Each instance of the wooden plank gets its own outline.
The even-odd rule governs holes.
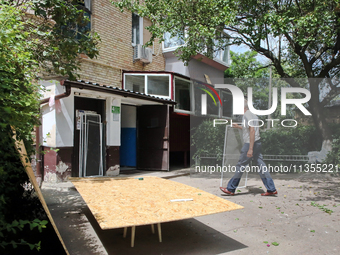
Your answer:
[[[135,231],[136,227],[134,226],[132,226],[131,231],[131,247],[134,247],[135,235]]]
[[[179,220],[206,215],[229,211],[244,208],[234,203],[193,187],[169,180],[156,177],[144,177],[129,178],[103,178],[71,178],[71,180],[83,198],[102,229],[109,229],[152,224]],[[192,201],[170,202],[175,199],[192,199]]]
[[[39,199],[57,235],[67,255],[69,255],[69,253],[59,232],[52,217],[40,189],[31,166],[29,159],[28,160],[26,149],[23,143],[23,141],[17,141],[16,138],[16,134],[15,136],[14,134],[15,144],[16,148],[20,155],[20,158],[23,165],[31,183],[32,184]],[[14,133],[16,132],[12,129]]]
[[[158,223],[157,225],[159,238],[159,242],[162,242],[162,238],[161,227],[161,223]]]

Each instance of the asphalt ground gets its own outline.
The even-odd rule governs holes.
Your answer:
[[[248,179],[247,188],[238,189],[235,196],[227,196],[219,190],[220,178],[191,178],[187,169],[171,172],[143,172],[144,175],[149,175],[163,177],[198,188],[244,206],[244,209],[162,224],[162,232],[163,242],[159,244],[157,233],[152,235],[150,226],[144,226],[136,227],[135,248],[130,248],[130,228],[126,238],[123,238],[123,229],[101,230],[95,219],[79,194],[70,182],[58,184],[44,184],[42,190],[46,201],[58,228],[71,255],[78,254],[165,254],[173,255],[184,254],[290,254],[340,254],[340,177],[311,176],[294,179],[273,178],[278,192],[278,196],[268,197],[260,196],[264,191],[262,181],[256,177]],[[139,171],[121,174],[125,176],[142,175]]]

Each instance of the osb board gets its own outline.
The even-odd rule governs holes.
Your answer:
[[[20,155],[20,159],[23,165],[31,183],[32,184],[37,195],[49,219],[51,224],[53,227],[64,249],[66,254],[69,255],[69,253],[61,236],[50,212],[44,198],[42,194],[39,186],[37,182],[30,162],[28,158],[26,149],[24,144],[22,140],[18,141],[17,139],[16,141],[16,133],[14,128],[12,128],[14,135],[13,137],[15,141],[15,145],[17,150]]]
[[[176,182],[156,177],[145,177],[141,180],[134,178],[72,178],[71,180],[83,198],[102,229],[109,229],[173,221],[234,210],[244,208],[241,206],[196,188]],[[193,199],[193,201],[179,202],[170,202],[174,199]]]

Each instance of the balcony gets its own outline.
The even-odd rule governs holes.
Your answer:
[[[201,61],[219,70],[225,71],[229,66],[230,64],[230,51],[229,46],[224,49],[216,50],[215,46],[214,49],[213,58],[209,58],[203,54],[205,52],[199,53],[195,56],[193,58]],[[163,54],[164,54],[166,58],[170,58],[174,56],[173,53],[177,48],[185,44],[184,40],[177,35],[175,36],[171,36],[171,34],[167,32],[164,35],[164,40],[162,44]]]

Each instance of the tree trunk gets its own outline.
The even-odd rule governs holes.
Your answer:
[[[321,106],[319,99],[319,91],[318,82],[310,82],[311,100],[310,99],[309,104],[310,112],[311,112],[314,124],[321,135],[322,139],[322,146],[321,150],[327,152],[331,151],[332,147],[332,133],[327,122],[326,121],[326,117],[324,113],[324,107]]]

